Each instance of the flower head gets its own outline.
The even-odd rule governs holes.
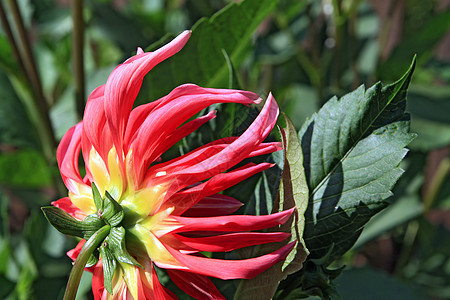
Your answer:
[[[244,159],[280,150],[280,144],[263,142],[274,126],[278,115],[278,106],[270,94],[259,115],[241,136],[221,139],[210,143],[177,158],[164,162],[160,162],[161,155],[181,139],[215,117],[215,112],[187,121],[208,106],[217,103],[240,103],[248,105],[262,101],[257,95],[246,91],[204,88],[191,84],[179,86],[166,96],[153,102],[132,108],[144,77],[155,65],[178,52],[189,39],[190,32],[186,31],[165,46],[153,52],[145,53],[141,50],[114,70],[105,84],[94,90],[89,97],[83,120],[67,131],[58,148],[57,157],[62,177],[70,195],[52,203],[81,221],[91,214],[101,219],[103,212],[96,203],[94,187],[101,196],[119,204],[124,213],[117,231],[124,240],[123,245],[132,258],[118,260],[111,282],[112,297],[105,288],[103,256],[90,270],[94,272],[93,291],[95,299],[113,298],[156,299],[171,299],[176,297],[159,282],[154,266],[165,269],[173,282],[184,291],[197,299],[224,299],[208,277],[226,279],[251,278],[285,258],[294,245],[290,243],[276,251],[259,257],[240,260],[227,260],[208,258],[201,252],[224,252],[248,246],[285,240],[290,234],[280,232],[264,233],[256,231],[282,224],[290,217],[292,210],[265,216],[253,216],[231,215],[242,205],[238,200],[219,193],[251,176],[273,166],[269,163],[249,164],[230,170]],[[82,178],[79,168],[79,152],[81,151],[86,173]],[[68,253],[75,260],[85,240]]]

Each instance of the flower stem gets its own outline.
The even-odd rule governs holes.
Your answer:
[[[75,299],[82,274],[90,256],[93,252],[110,232],[111,226],[109,225],[105,225],[93,234],[86,242],[82,248],[74,264],[71,272],[69,278],[65,291],[64,300],[71,300]]]

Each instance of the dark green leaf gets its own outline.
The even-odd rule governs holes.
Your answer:
[[[415,136],[409,132],[409,115],[405,114],[407,88],[410,81],[415,61],[403,77],[393,84],[385,86],[378,83],[366,91],[361,87],[340,99],[334,98],[325,104],[303,127],[300,134],[304,156],[304,163],[310,192],[311,192],[306,216],[305,241],[313,259],[324,256],[334,244],[334,248],[330,261],[346,252],[354,244],[366,222],[387,205],[384,200],[392,194],[391,189],[402,173],[399,164],[408,151],[404,148]]]
[[[227,62],[222,51],[226,52],[235,67],[239,66],[244,58],[243,54],[250,41],[250,36],[261,22],[276,6],[279,0],[246,0],[239,3],[232,3],[208,19],[204,18],[198,21],[192,28],[192,36],[186,46],[176,55],[170,59],[170,64],[163,63],[154,68],[150,76],[144,80],[148,85],[148,95],[143,96],[145,100],[158,98],[168,93],[177,86],[188,82],[210,87],[227,87],[229,70]]]
[[[0,298],[5,299],[13,290],[15,286],[15,284],[6,278],[4,275],[0,274]]]
[[[102,262],[104,278],[104,282],[105,288],[108,292],[109,294],[113,295],[113,290],[111,284],[114,277],[114,275],[116,268],[116,261],[113,254],[109,248],[109,244],[107,242],[103,242],[105,243],[99,247],[99,250],[102,258]]]

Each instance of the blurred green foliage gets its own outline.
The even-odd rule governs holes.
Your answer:
[[[427,298],[450,299],[450,101],[450,21],[448,1],[439,0],[383,1],[372,0],[272,1],[245,0],[240,5],[224,0],[183,1],[179,0],[85,0],[82,13],[85,24],[84,45],[85,99],[95,87],[106,82],[107,76],[116,65],[135,53],[137,46],[152,49],[183,30],[193,28],[194,34],[185,49],[153,70],[146,79],[138,103],[150,102],[179,84],[191,82],[212,87],[232,87],[255,91],[265,98],[270,90],[297,130],[334,95],[340,97],[364,83],[367,88],[380,80],[388,84],[401,77],[415,53],[418,61],[409,88],[407,110],[411,115],[411,131],[418,134],[401,166],[405,171],[388,199],[390,206],[369,221],[353,248],[344,255],[330,256],[334,261],[325,263],[322,254],[305,262],[302,276],[314,274],[314,280],[301,281],[291,276],[281,282],[279,299],[296,299],[306,296],[306,287],[311,294],[348,299],[422,299]],[[65,195],[54,159],[46,154],[37,90],[21,65],[3,23],[0,33],[0,299],[56,299],[62,295],[71,265],[66,253],[76,242],[60,234],[47,223],[39,208]],[[19,0],[19,6],[39,76],[40,87],[48,107],[43,113],[50,116],[54,137],[57,142],[66,131],[80,119],[75,108],[72,36],[73,26],[70,1],[56,0]],[[172,156],[225,134],[240,132],[254,113],[253,109],[231,106],[218,107],[219,117],[167,155]],[[247,212],[264,214],[271,211],[273,179],[281,179],[280,170],[274,169],[228,191],[248,205]],[[9,1],[1,2],[16,41],[19,35]],[[89,299],[90,274],[85,274],[79,294],[79,299]],[[232,297],[238,283],[217,281],[226,297]],[[300,285],[304,285],[290,293],[280,292]],[[268,158],[279,163],[280,157],[272,156]],[[162,283],[168,279],[161,274]]]

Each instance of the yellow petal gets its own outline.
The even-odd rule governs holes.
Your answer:
[[[97,186],[102,196],[104,196],[106,190],[110,185],[110,176],[104,161],[94,148],[92,147],[89,157],[89,169],[93,177],[93,180]]]
[[[123,190],[123,179],[122,172],[120,167],[119,158],[117,153],[115,147],[112,147],[108,154],[108,164],[110,181],[107,187],[106,187],[111,196],[118,201],[121,198]]]
[[[138,238],[145,248],[151,260],[156,262],[160,264],[175,265],[179,265],[178,261],[170,254],[164,246],[154,234],[143,226],[136,224],[134,228],[130,229],[130,232]]]
[[[72,186],[77,189],[73,189],[74,192],[69,191],[69,197],[74,205],[87,214],[92,214],[96,213],[97,210],[94,202],[92,196],[92,191],[90,187],[84,184],[81,184],[76,182],[72,182]]]

